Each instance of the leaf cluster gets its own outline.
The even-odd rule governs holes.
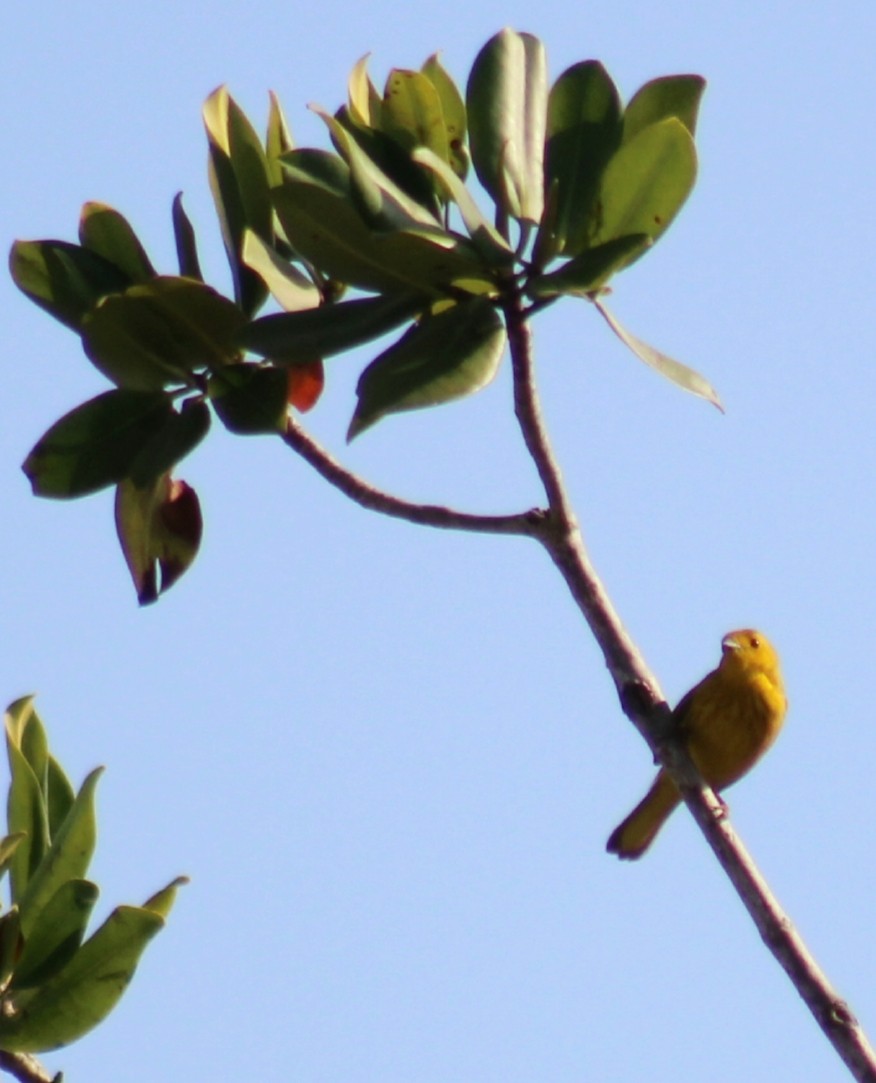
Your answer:
[[[419,70],[393,69],[378,91],[362,58],[351,71],[346,103],[333,113],[313,107],[326,126],[332,150],[295,146],[279,103],[273,94],[263,140],[223,86],[210,95],[204,107],[209,178],[233,280],[233,297],[226,297],[203,281],[194,232],[178,195],[171,207],[179,273],[159,275],[127,219],[109,206],[88,202],[81,213],[78,245],[54,240],[16,242],[11,253],[11,275],[28,297],[79,334],[87,358],[115,386],[61,418],[36,444],[23,465],[37,495],[70,499],[116,485],[116,527],[141,602],[149,602],[179,578],[196,556],[202,528],[197,495],[172,470],[205,437],[214,416],[235,434],[282,432],[290,405],[308,410],[321,396],[327,359],[388,334],[398,336],[361,371],[348,438],[355,437],[389,414],[448,402],[477,391],[494,377],[505,351],[509,305],[532,313],[566,295],[597,303],[616,333],[639,357],[688,390],[718,402],[704,379],[623,330],[600,301],[611,278],[644,254],[662,236],[689,194],[696,176],[695,126],[704,81],[688,74],[646,82],[625,107],[609,74],[596,60],[574,64],[549,85],[544,45],[532,35],[505,29],[490,39],[477,56],[463,93],[434,55]],[[482,211],[469,183],[472,171],[494,206],[489,216]],[[270,297],[281,311],[257,315]]]
[[[0,876],[8,876],[10,903],[0,918],[0,1049],[17,1053],[41,1052],[72,1043],[103,1020],[121,997],[148,942],[162,927],[183,879],[179,877],[140,906],[120,906],[86,939],[86,928],[100,889],[85,876],[96,844],[95,791],[102,767],[90,772],[77,793],[49,749],[44,728],[29,696],[12,703],[5,716],[6,745],[11,775],[7,806],[8,832],[0,841]]]

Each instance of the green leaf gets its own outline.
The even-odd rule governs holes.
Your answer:
[[[83,939],[90,915],[99,894],[99,888],[89,880],[71,879],[62,884],[37,915],[24,941],[24,949],[12,975],[11,988],[17,990],[39,985],[53,976],[72,959]]]
[[[19,721],[19,746],[21,751],[34,773],[44,793],[46,792],[46,780],[48,760],[48,742],[44,727],[33,705],[33,697],[27,697],[27,705]]]
[[[608,164],[602,178],[599,200],[601,216],[591,241],[594,245],[629,234],[647,233],[655,242],[668,227],[689,194],[695,181],[697,164],[693,140],[687,128],[676,118],[669,118],[642,130],[631,141],[624,143]]]
[[[440,217],[440,204],[437,197],[433,178],[418,167],[411,160],[410,151],[381,130],[366,128],[356,124],[347,106],[336,112],[335,118],[367,157],[375,165],[396,185],[399,190],[433,218],[432,226]],[[354,193],[358,201],[358,193]]]
[[[285,153],[282,157],[286,173],[285,181],[295,181],[316,185],[344,199],[352,199],[349,167],[338,155],[328,151],[312,148],[297,148]]]
[[[600,301],[594,301],[597,308],[611,328],[624,344],[643,362],[679,387],[712,403],[723,413],[724,409],[716,391],[708,381],[698,373],[644,342],[625,329]]]
[[[242,250],[242,259],[247,266],[260,276],[276,301],[287,311],[295,312],[317,307],[321,299],[320,292],[311,280],[286,260],[251,231],[246,230]]]
[[[368,128],[379,128],[381,123],[383,102],[368,74],[367,67],[370,56],[366,54],[354,65],[348,80],[348,100],[350,117],[356,125]]]
[[[448,144],[448,160],[452,169],[460,179],[464,180],[469,168],[469,159],[465,144],[467,128],[467,119],[465,102],[456,84],[441,64],[437,53],[429,57],[422,67],[422,72],[432,83],[440,99]]]
[[[244,346],[278,363],[301,364],[347,350],[372,340],[400,325],[423,308],[423,297],[393,294],[387,297],[363,298],[340,302],[301,312],[270,315],[256,320],[241,332],[239,339]]]
[[[10,273],[18,288],[40,307],[70,328],[78,332],[83,318],[104,296],[122,291],[131,284],[127,275],[113,264],[87,249],[61,241],[18,241],[13,244],[10,255]]]
[[[143,909],[156,913],[163,918],[167,917],[175,902],[177,892],[180,887],[189,883],[189,878],[185,876],[178,876],[164,888],[152,895],[143,905]]]
[[[96,837],[94,798],[97,782],[103,771],[102,767],[94,770],[87,776],[69,812],[40,863],[31,876],[24,891],[17,899],[20,911],[22,932],[26,940],[35,926],[41,912],[58,889],[67,881],[84,877],[94,849]]]
[[[35,695],[31,694],[20,697],[12,702],[6,710],[5,723],[7,738],[13,741],[16,747],[20,748],[25,739],[26,730],[37,720],[41,728],[42,724],[38,717],[34,704]]]
[[[381,125],[381,129],[409,151],[419,147],[428,147],[443,161],[450,162],[449,140],[440,96],[432,81],[423,73],[405,69],[393,69],[389,74],[385,85]]]
[[[326,124],[350,171],[351,193],[356,197],[357,205],[370,227],[382,230],[408,229],[422,227],[438,229],[441,224],[434,214],[410,196],[389,177],[370,157],[337,120],[315,106],[314,110]]]
[[[241,435],[276,433],[284,428],[288,410],[288,374],[286,370],[251,364],[238,364],[227,367],[209,381],[208,389],[216,413],[229,431]]]
[[[98,202],[86,202],[82,209],[79,228],[79,238],[82,245],[116,266],[133,282],[145,282],[155,276],[156,272],[138,238],[126,218],[109,206]]]
[[[20,1052],[40,1052],[60,1047],[77,1039],[101,1022],[117,1003],[133,975],[140,957],[148,942],[164,926],[164,920],[156,911],[126,906],[115,909],[105,923],[79,949],[67,965],[32,993],[25,993],[11,1000],[11,1011],[0,1018],[0,1048]]]
[[[294,143],[280,103],[275,93],[269,92],[270,105],[265,146],[268,184],[272,187],[281,183],[283,178],[282,156],[294,147]]]
[[[182,193],[177,193],[172,203],[172,219],[178,263],[181,276],[203,281],[203,277],[200,266],[194,229],[182,203]]]
[[[23,832],[18,832],[0,838],[0,877],[8,870],[16,851],[26,837]]]
[[[68,813],[75,799],[75,791],[65,773],[54,757],[49,755],[46,774],[47,792],[47,804],[49,827],[49,838],[54,837]]]
[[[407,295],[419,291],[436,297],[461,280],[484,280],[485,273],[479,260],[462,239],[440,231],[375,234],[365,223],[350,199],[339,195],[322,184],[290,180],[274,193],[276,208],[285,232],[296,251],[329,278],[369,291]]]
[[[139,487],[129,481],[124,481],[116,488],[115,521],[120,544],[134,583],[140,605],[150,604],[173,585],[193,563],[198,551],[202,535],[203,523],[197,494],[191,486],[166,474],[147,487]]]
[[[628,104],[623,121],[623,140],[628,142],[644,129],[662,120],[672,117],[677,117],[693,137],[695,133],[699,105],[705,88],[705,80],[697,75],[681,75],[657,78],[642,86]]]
[[[587,246],[593,223],[594,204],[603,170],[620,144],[622,131],[620,98],[614,83],[601,64],[595,61],[587,61],[572,66],[559,77],[551,90],[548,106],[546,157],[546,176],[549,187],[555,186],[556,195],[550,223],[544,222],[542,229],[549,228],[553,239],[549,249],[558,253],[579,254]]]
[[[245,115],[223,86],[212,93],[205,103],[203,113],[209,144],[209,177],[235,286],[235,297],[248,316],[258,309],[267,297],[267,291],[260,278],[248,269],[241,260],[241,248],[245,229],[249,228],[269,244],[274,240],[268,162],[258,137]]]
[[[132,463],[128,476],[133,483],[141,487],[148,486],[162,475],[168,472],[203,440],[209,430],[211,419],[209,408],[202,398],[184,400],[179,413],[175,410],[168,414],[163,425],[144,445]]]
[[[36,777],[21,748],[23,734],[34,716],[32,705],[33,696],[16,700],[7,710],[5,717],[6,745],[11,777],[7,803],[7,820],[9,836],[21,836],[22,840],[8,853],[11,884],[12,903],[18,902],[24,892],[31,877],[41,863],[49,845],[49,826],[42,780]]]
[[[23,946],[23,941],[21,935],[19,915],[17,906],[13,906],[0,917],[0,988],[6,989]]]
[[[174,276],[158,276],[148,284],[133,286],[123,293],[107,298],[85,318],[83,325],[83,345],[87,354],[98,369],[119,386],[140,391],[158,390],[167,385],[190,383],[191,373],[204,368],[212,369],[236,359],[233,337],[246,321],[244,313],[233,303],[202,283]]]
[[[472,394],[490,382],[498,369],[506,341],[504,325],[492,305],[483,300],[471,299],[434,315],[425,316],[395,344],[381,354],[362,372],[357,387],[358,402],[348,433],[349,441],[387,414],[440,404]]]
[[[543,161],[547,102],[546,59],[543,44],[531,34],[520,34],[506,28],[487,42],[476,58],[468,82],[466,97],[472,160],[481,183],[502,210],[517,219],[538,223],[542,215],[544,192]]]
[[[35,495],[58,498],[74,498],[94,492],[126,477],[136,457],[151,438],[161,431],[173,407],[165,394],[120,390],[112,390],[94,398],[65,415],[46,432],[29,454],[22,468],[31,482]]]
[[[547,297],[567,294],[587,297],[606,283],[615,271],[632,260],[653,243],[647,234],[635,234],[616,239],[588,249],[553,272],[535,277],[528,283],[527,292],[531,297]]]
[[[457,205],[465,226],[479,252],[493,265],[506,266],[514,262],[514,252],[502,236],[488,221],[481,212],[469,191],[460,179],[446,163],[442,161],[428,148],[420,148],[412,154],[413,159],[432,171],[441,181],[449,196]]]

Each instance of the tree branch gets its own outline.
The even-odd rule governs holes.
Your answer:
[[[531,336],[519,298],[512,297],[504,304],[513,369],[515,410],[526,443],[548,495],[549,509],[538,535],[564,579],[603,652],[624,709],[678,785],[683,798],[751,916],[761,936],[790,979],[829,1041],[860,1083],[876,1083],[876,1054],[847,1004],[837,994],[803,942],[731,826],[721,803],[704,783],[669,726],[671,717],[657,682],[626,631],[590,561],[543,424],[534,377]]]
[[[540,508],[509,515],[481,515],[458,511],[447,507],[410,502],[387,493],[373,486],[346,469],[311,437],[303,429],[294,418],[290,417],[282,437],[284,443],[301,456],[326,480],[352,500],[367,509],[424,526],[481,533],[529,536],[536,536],[545,514]]]
[[[0,1051],[0,1070],[7,1072],[22,1083],[59,1083],[62,1078],[61,1072],[54,1076],[49,1075],[39,1062],[28,1054]]]
[[[876,1083],[876,1054],[846,1003],[839,997],[790,922],[730,824],[723,805],[703,781],[671,727],[671,713],[655,677],[623,625],[589,557],[543,421],[535,380],[529,314],[516,290],[503,301],[511,355],[515,412],[524,440],[545,491],[549,508],[502,516],[469,514],[445,507],[405,501],[376,488],[343,467],[290,417],[281,438],[329,483],[364,508],[420,525],[482,533],[530,536],[540,541],[557,567],[599,645],[617,689],[622,708],[676,782],[684,800],[757,927],[762,938],[789,977],[818,1024],[859,1083]],[[20,1075],[28,1083],[47,1083],[43,1075]]]

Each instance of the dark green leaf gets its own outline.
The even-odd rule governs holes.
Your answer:
[[[142,391],[157,390],[167,385],[190,382],[191,373],[204,368],[211,369],[237,359],[232,339],[247,319],[238,307],[206,285],[186,278],[160,276],[145,284],[132,287],[124,293],[107,298],[85,318],[83,325],[83,347],[97,368],[121,387]]]
[[[412,162],[410,152],[383,131],[358,126],[353,120],[347,107],[342,107],[336,114],[335,118],[344,128],[367,157],[408,197],[427,210],[431,215],[440,216],[440,208],[433,180]]]
[[[362,215],[371,227],[380,230],[409,229],[424,227],[428,229],[439,229],[441,224],[437,217],[397,185],[368,155],[337,119],[318,109],[314,109],[330,130],[332,137],[350,170],[351,192]]]
[[[616,239],[586,250],[554,272],[536,277],[528,285],[527,291],[531,297],[548,297],[563,294],[587,296],[602,287],[616,270],[628,263],[652,243],[648,234],[635,234]]]
[[[370,291],[408,295],[417,291],[437,296],[461,280],[483,280],[485,272],[478,257],[462,239],[441,231],[376,234],[365,223],[349,197],[345,198],[319,184],[289,181],[274,194],[277,211],[286,234],[296,251],[329,278]]]
[[[558,253],[578,254],[587,246],[593,226],[594,204],[603,170],[620,144],[622,131],[620,98],[613,82],[601,64],[595,61],[587,61],[572,66],[559,77],[551,90],[549,98],[546,155],[546,177],[548,186],[556,186],[555,206],[552,210],[552,222],[543,225],[551,230],[553,241],[550,248]]]
[[[134,283],[147,281],[155,276],[156,272],[134,231],[125,217],[111,207],[98,202],[87,202],[82,209],[79,228],[79,238],[82,245],[116,266]]]
[[[11,988],[17,990],[39,985],[55,975],[73,957],[83,940],[86,926],[99,893],[97,886],[89,881],[80,879],[71,879],[61,885],[36,916],[24,943],[24,949],[12,975]]]
[[[650,367],[683,389],[712,403],[723,413],[723,407],[717,393],[710,383],[698,373],[651,346],[627,331],[602,303],[595,301],[596,306],[608,324],[624,344],[641,360]]]
[[[151,438],[161,431],[173,408],[165,394],[120,390],[112,390],[96,397],[67,414],[48,430],[31,451],[23,465],[23,470],[31,482],[36,495],[60,498],[73,498],[94,492],[126,477],[135,458]]]
[[[282,158],[285,168],[286,176],[285,180],[297,181],[315,184],[345,199],[351,198],[350,177],[348,166],[338,155],[325,150],[310,148],[297,148],[283,154]]]
[[[173,411],[167,416],[163,425],[145,444],[132,463],[128,476],[134,484],[143,487],[151,484],[160,476],[168,472],[203,440],[210,427],[210,411],[203,399],[191,399],[183,402],[180,412]]]
[[[122,291],[132,283],[127,275],[117,267],[96,254],[82,247],[61,241],[18,241],[13,244],[10,255],[10,272],[15,283],[31,300],[67,326],[78,331],[83,318],[104,296]]]
[[[624,115],[623,128],[623,138],[626,143],[645,128],[669,117],[677,117],[693,137],[695,133],[698,110],[705,86],[705,80],[696,74],[663,77],[652,80],[639,89],[628,105]]]
[[[546,61],[543,44],[531,34],[520,34],[506,28],[487,42],[476,58],[468,81],[466,98],[472,159],[480,181],[502,210],[516,219],[538,222],[542,216],[544,187],[543,162],[547,101]]]
[[[119,540],[136,588],[139,604],[146,605],[156,601],[159,595],[171,587],[193,563],[200,544],[203,524],[197,493],[186,483],[164,475],[147,487],[139,487],[129,481],[122,481],[116,489],[115,518]]]
[[[254,321],[240,333],[239,339],[244,346],[276,362],[293,364],[310,362],[316,358],[324,358],[372,340],[398,326],[423,308],[423,297],[394,294],[389,296],[355,299],[300,312],[270,315]]]
[[[194,229],[182,203],[182,193],[177,193],[172,203],[172,219],[178,263],[181,276],[203,281],[203,277],[200,266]]]
[[[274,433],[282,430],[288,411],[288,374],[286,370],[250,364],[237,364],[226,367],[209,381],[209,393],[216,413],[229,431],[243,435]]]
[[[395,344],[379,356],[363,371],[357,386],[358,403],[348,433],[348,441],[390,413],[441,404],[474,393],[492,380],[498,368],[506,341],[504,325],[492,305],[482,300],[474,299],[462,303],[433,316],[425,316]]]
[[[12,1011],[0,1018],[0,1048],[22,1052],[40,1052],[60,1047],[76,1040],[103,1020],[116,1004],[124,991],[148,942],[164,926],[164,920],[157,912],[135,907],[118,907],[91,938],[82,945],[67,965],[32,993],[26,992],[11,1003]]]

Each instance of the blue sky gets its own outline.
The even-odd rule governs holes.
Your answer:
[[[526,541],[434,533],[368,515],[333,492],[278,442],[213,433],[180,471],[198,489],[206,512],[206,540],[194,569],[157,606],[139,611],[115,539],[107,494],[66,505],[33,499],[18,464],[51,421],[106,386],[70,333],[2,281],[0,307],[7,333],[4,425],[0,434],[0,593],[4,623],[0,696],[35,691],[57,755],[78,782],[97,762],[109,766],[99,792],[101,914],[120,901],[137,902],[182,871],[193,877],[114,1016],[80,1044],[45,1059],[73,1081],[227,1079],[505,1083],[698,1079],[707,1065],[710,1082],[846,1079],[844,1071],[757,935],[688,816],[678,812],[645,861],[625,866],[604,854],[605,837],[646,788],[652,772],[646,747],[620,713],[600,656],[543,552]],[[326,145],[308,101],[335,108],[355,60],[370,50],[376,82],[393,66],[417,66],[435,50],[461,83],[480,44],[505,24],[543,38],[554,77],[574,60],[600,58],[628,97],[651,76],[692,71],[708,78],[698,135],[701,175],[688,205],[655,250],[614,282],[613,309],[633,331],[705,373],[723,395],[727,416],[667,385],[628,355],[589,306],[566,301],[539,317],[534,327],[545,412],[595,563],[672,702],[716,663],[720,636],[736,626],[761,626],[780,649],[792,704],[785,732],[763,765],[729,794],[734,823],[819,960],[865,1024],[876,1028],[872,761],[876,746],[869,705],[874,603],[872,251],[876,250],[873,51],[876,11],[870,4],[613,3],[519,3],[294,6],[262,0],[138,5],[31,2],[4,13],[0,73],[7,161],[0,177],[1,238],[74,237],[81,202],[97,198],[126,213],[162,270],[174,270],[169,203],[183,189],[212,283],[230,288],[206,181],[201,102],[223,81],[261,129],[270,88],[279,93],[298,143]],[[456,406],[390,419],[343,447],[362,355],[331,360],[329,392],[306,423],[356,471],[403,496],[483,511],[519,511],[541,498],[513,425],[507,367],[488,390]]]

